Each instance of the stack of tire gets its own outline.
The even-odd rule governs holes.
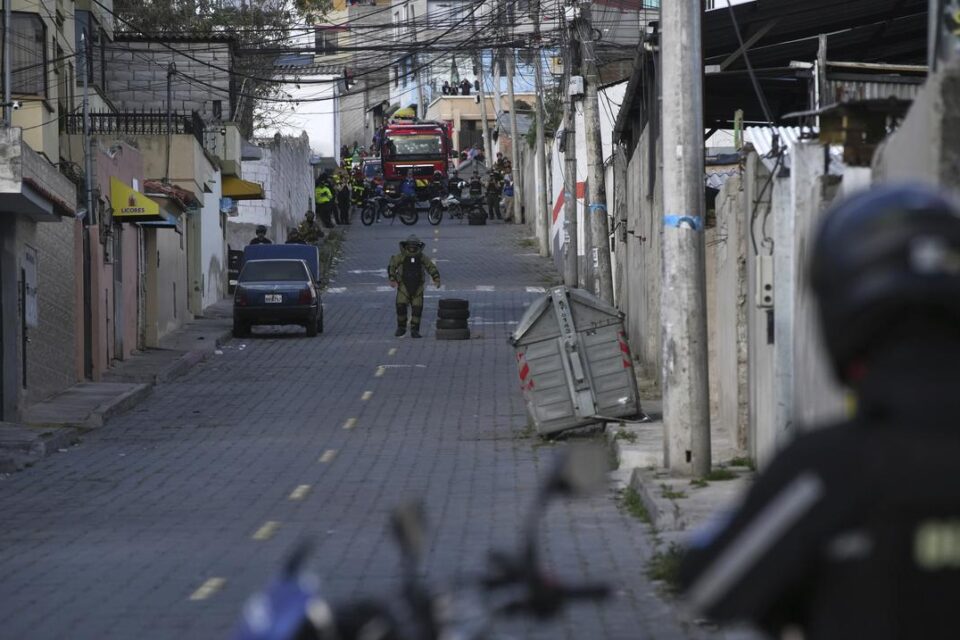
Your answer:
[[[469,304],[467,300],[451,298],[441,298],[438,303],[438,318],[436,322],[436,340],[469,340],[470,332],[467,322],[469,315]]]

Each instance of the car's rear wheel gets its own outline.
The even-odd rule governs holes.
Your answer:
[[[234,317],[233,324],[233,328],[232,333],[234,338],[243,338],[249,336],[250,332],[250,325],[247,323],[245,323]]]
[[[324,322],[323,309],[320,305],[319,312],[317,322],[317,329],[318,333],[323,333],[324,329]]]
[[[313,314],[308,317],[306,325],[306,335],[309,337],[315,337],[318,333],[318,326],[319,320],[317,314]]]

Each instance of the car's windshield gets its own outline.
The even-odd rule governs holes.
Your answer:
[[[308,275],[305,267],[300,261],[282,260],[263,260],[247,262],[244,266],[239,277],[239,282],[274,281],[307,281]]]
[[[434,156],[443,154],[441,138],[437,135],[413,135],[409,136],[398,136],[390,139],[394,144],[397,156],[415,155],[424,156],[422,155]]]

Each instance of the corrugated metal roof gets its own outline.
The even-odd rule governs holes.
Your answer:
[[[801,141],[817,135],[819,130],[815,127],[747,127],[744,132],[744,140],[751,143],[768,170],[772,170],[777,161],[774,152],[774,135],[778,138],[780,149],[784,150],[784,166],[790,169],[790,148]],[[843,148],[839,146],[832,146],[830,150],[831,160],[829,170],[830,175],[842,175],[844,166],[843,159]]]

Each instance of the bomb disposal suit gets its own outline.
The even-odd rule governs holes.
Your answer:
[[[412,308],[410,321],[411,335],[418,338],[424,300],[425,279],[424,274],[429,274],[435,285],[440,287],[440,274],[434,262],[422,253],[425,244],[414,234],[400,243],[401,252],[391,257],[387,271],[391,285],[397,288],[396,305],[398,327],[396,336],[405,334],[407,323],[407,305]]]

